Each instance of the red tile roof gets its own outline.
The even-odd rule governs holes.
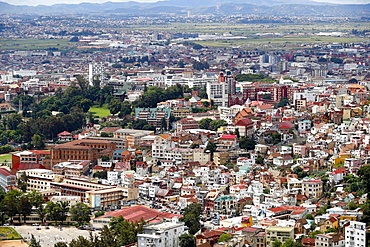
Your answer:
[[[147,222],[159,222],[165,219],[170,219],[176,217],[180,218],[183,216],[182,215],[165,212],[162,212],[145,206],[139,205],[129,207],[118,210],[107,212],[102,216],[98,218],[104,218],[117,217],[121,216],[126,220],[127,220],[131,222],[136,222],[142,220],[142,219]]]
[[[235,139],[236,137],[236,135],[232,134],[224,134],[219,138],[224,139]]]

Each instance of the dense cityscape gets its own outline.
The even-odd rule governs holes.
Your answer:
[[[369,247],[370,201],[370,71],[369,18],[336,16],[220,15],[198,14],[190,9],[182,14],[152,15],[64,15],[4,14],[0,21],[0,246],[109,247],[131,246],[146,247]]]

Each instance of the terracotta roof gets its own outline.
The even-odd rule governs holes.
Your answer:
[[[58,137],[63,136],[69,136],[72,134],[70,132],[64,131],[62,132],[57,135]]]
[[[221,135],[220,139],[235,139],[236,137],[236,135],[232,134],[224,134],[222,135]]]
[[[234,125],[237,126],[247,126],[253,124],[253,121],[252,120],[248,118],[245,118],[240,120]]]
[[[278,127],[280,129],[291,129],[295,127],[295,125],[287,121],[283,122],[281,122]]]
[[[117,217],[121,216],[126,220],[127,220],[131,222],[136,222],[142,220],[142,219],[147,222],[157,222],[161,221],[165,219],[171,219],[174,217],[182,218],[182,215],[164,212],[159,211],[145,206],[139,205],[129,207],[118,210],[107,212],[102,216],[98,218],[106,218]]]

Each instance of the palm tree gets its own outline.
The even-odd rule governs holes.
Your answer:
[[[59,202],[61,210],[61,217],[60,219],[61,221],[62,226],[65,219],[66,221],[67,214],[69,211],[69,202],[67,201],[63,201]]]

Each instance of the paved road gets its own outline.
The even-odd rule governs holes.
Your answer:
[[[45,229],[45,227],[41,227],[41,230],[37,230],[37,226],[30,226],[25,225],[21,226],[13,226],[14,229],[24,238],[29,242],[32,233],[37,240],[39,240],[42,247],[53,247],[56,242],[64,242],[69,243],[73,239],[77,238],[78,236],[89,237],[89,231],[85,230],[80,230],[74,227],[63,227],[62,230],[54,226],[50,226],[50,229]],[[93,232],[94,235],[99,232]]]

